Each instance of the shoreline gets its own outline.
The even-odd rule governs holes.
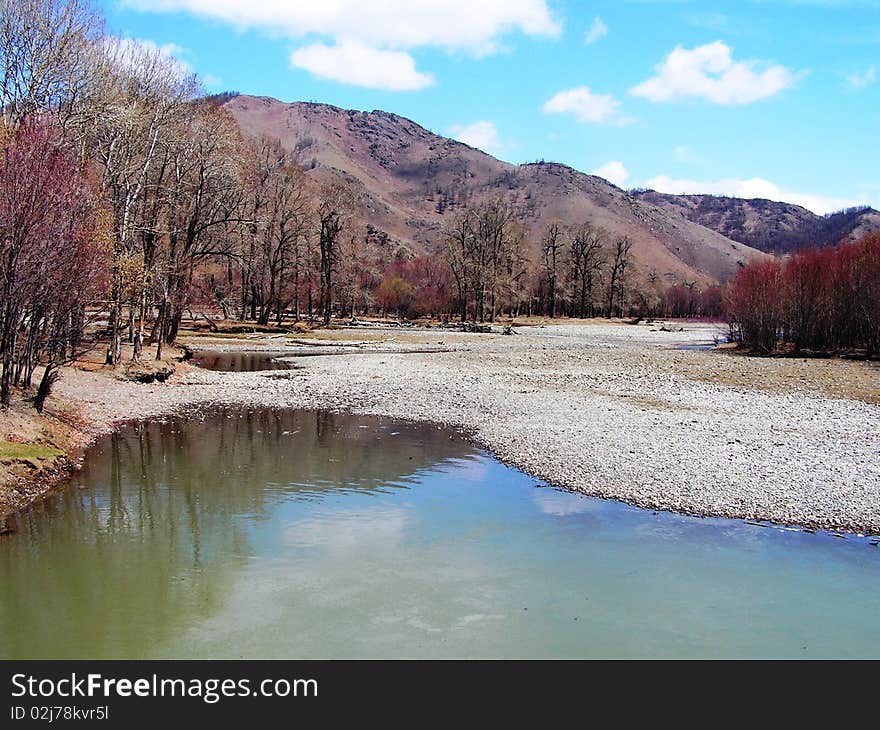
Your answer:
[[[383,339],[358,340],[365,333],[341,329],[332,336],[344,339],[339,350],[359,341],[362,357],[317,356],[297,358],[297,369],[246,373],[207,371],[184,362],[168,383],[146,385],[106,379],[98,374],[76,373],[59,382],[58,397],[76,405],[83,420],[83,447],[128,421],[138,421],[213,404],[250,407],[319,409],[426,422],[451,428],[504,463],[553,486],[646,509],[869,535],[880,535],[880,405],[792,391],[775,392],[700,381],[688,376],[705,376],[707,366],[736,371],[743,360],[715,352],[670,349],[669,344],[706,339],[708,325],[688,326],[689,332],[658,336],[628,325],[563,325],[518,332],[518,336],[452,335],[447,332],[401,332]],[[278,340],[213,343],[208,336],[186,342],[191,349],[231,351],[278,350]],[[742,400],[757,407],[751,430],[743,427]],[[880,371],[868,370],[868,377],[880,385]],[[798,482],[813,466],[821,473]],[[726,462],[727,471],[713,473],[712,466]],[[777,416],[777,428],[760,424]],[[702,454],[704,464],[695,463],[695,454]]]
[[[660,507],[623,498],[585,491],[577,487],[571,487],[553,482],[548,478],[533,472],[500,455],[466,428],[443,422],[359,411],[343,408],[322,408],[316,410],[343,415],[354,415],[388,419],[395,422],[422,425],[426,424],[454,432],[464,441],[507,467],[515,469],[531,479],[544,482],[541,487],[577,493],[589,498],[612,502],[624,506],[655,513],[660,512],[694,518],[716,520],[734,520],[757,526],[769,528],[787,528],[809,533],[823,532],[836,537],[852,537],[867,540],[872,546],[876,546],[880,533],[841,527],[821,523],[809,524],[785,522],[769,517],[694,512],[676,508]],[[160,419],[174,417],[190,418],[210,407],[227,408],[244,408],[314,412],[316,409],[298,406],[247,406],[240,402],[208,400],[194,402],[174,407],[157,415],[137,416],[114,422],[113,427],[95,432],[82,450],[84,454],[100,439],[127,427]],[[31,509],[42,500],[71,487],[70,481],[74,478],[81,465],[73,460],[70,470],[51,482],[45,490],[29,503],[13,511],[0,515],[0,519]]]

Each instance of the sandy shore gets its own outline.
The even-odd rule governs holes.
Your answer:
[[[755,359],[712,351],[677,349],[708,342],[721,330],[713,325],[686,325],[686,332],[662,332],[657,327],[606,324],[562,325],[518,329],[515,336],[465,334],[439,330],[336,330],[320,341],[292,338],[198,338],[189,345],[207,349],[285,349],[296,355],[323,354],[295,359],[296,370],[221,374],[186,365],[169,383],[148,385],[108,380],[97,373],[68,372],[56,388],[61,399],[75,403],[90,435],[107,431],[122,420],[160,415],[185,406],[217,402],[253,406],[322,408],[437,422],[461,429],[501,459],[560,486],[651,508],[880,534],[880,367],[858,362]]]

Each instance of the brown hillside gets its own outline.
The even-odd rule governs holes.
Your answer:
[[[854,208],[823,216],[818,215],[798,205],[762,199],[748,199],[711,195],[672,195],[649,190],[636,193],[637,198],[716,231],[727,237],[763,251],[774,253],[786,253],[810,246],[824,246],[836,244],[843,240],[854,241],[873,230],[880,230],[880,212],[867,207]]]
[[[587,175],[559,163],[538,163],[519,166],[505,163],[467,145],[434,134],[408,119],[383,111],[359,112],[316,103],[284,103],[270,98],[241,95],[224,104],[246,134],[278,138],[285,147],[296,151],[299,163],[319,180],[342,177],[359,193],[360,216],[378,238],[392,246],[418,252],[431,251],[442,241],[444,229],[462,205],[504,195],[515,203],[521,219],[532,227],[536,240],[547,221],[556,220],[573,225],[589,219],[615,235],[626,234],[633,238],[635,263],[643,277],[653,270],[668,281],[725,281],[746,260],[764,255],[679,215],[632,196],[599,177]]]

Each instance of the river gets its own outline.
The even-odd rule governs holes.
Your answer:
[[[94,444],[73,483],[9,522],[17,533],[0,539],[0,658],[618,657],[880,657],[880,549],[868,539],[649,511],[554,489],[492,458],[455,432],[429,425],[321,412],[214,408],[153,422],[132,424]]]

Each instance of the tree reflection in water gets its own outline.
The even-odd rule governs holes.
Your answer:
[[[213,408],[208,412],[131,425],[96,444],[70,486],[14,517],[17,535],[0,543],[0,575],[4,587],[0,597],[0,657],[77,657],[140,656],[189,625],[214,613],[223,602],[236,572],[247,564],[251,552],[248,524],[266,519],[275,505],[285,500],[317,500],[327,491],[403,488],[417,471],[473,452],[463,441],[438,428],[322,412]]]

